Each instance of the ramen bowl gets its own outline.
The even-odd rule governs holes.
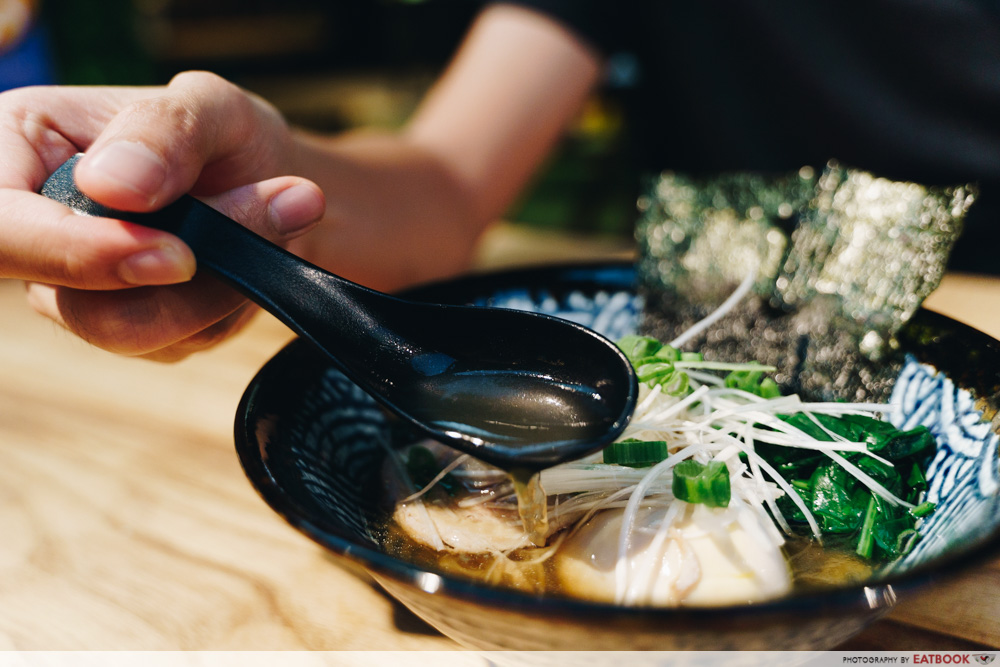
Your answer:
[[[240,404],[235,430],[237,451],[248,478],[267,504],[297,529],[337,557],[366,570],[382,588],[424,620],[466,648],[485,651],[710,650],[822,650],[836,646],[891,609],[897,600],[941,575],[953,573],[1000,551],[1000,478],[998,474],[997,429],[989,420],[995,413],[1000,352],[998,342],[958,322],[920,310],[899,335],[899,353],[906,359],[894,384],[903,397],[904,417],[928,425],[939,444],[930,466],[928,498],[939,506],[921,527],[924,537],[913,551],[869,581],[792,594],[781,599],[749,605],[697,608],[630,607],[503,589],[430,567],[421,567],[386,552],[382,539],[387,512],[380,472],[385,449],[410,443],[414,436],[380,409],[375,401],[339,373],[323,355],[303,341],[293,341],[263,367],[248,388]],[[443,302],[523,308],[565,317],[615,338],[636,331],[644,308],[634,268],[628,264],[601,264],[512,271],[436,284],[408,293],[408,297]]]

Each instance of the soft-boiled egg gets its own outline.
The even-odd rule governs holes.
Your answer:
[[[566,540],[556,557],[556,567],[562,589],[566,594],[596,600],[641,605],[719,605],[766,600],[787,593],[791,587],[791,573],[781,547],[765,529],[755,524],[758,520],[753,513],[740,514],[739,510],[710,508],[676,501],[673,511],[662,507],[640,509],[628,538],[623,561],[618,562],[624,509],[613,509],[598,513]],[[665,531],[659,529],[668,513],[671,520]]]

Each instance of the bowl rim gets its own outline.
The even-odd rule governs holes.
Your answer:
[[[797,592],[778,598],[755,603],[717,606],[627,606],[552,595],[533,594],[495,586],[417,566],[340,535],[334,525],[320,517],[314,517],[282,489],[269,470],[249,417],[255,413],[256,397],[271,375],[281,372],[287,357],[302,353],[309,343],[297,337],[288,343],[263,365],[250,381],[239,402],[233,429],[238,458],[248,481],[265,503],[291,526],[321,546],[374,574],[436,596],[460,599],[475,604],[502,605],[505,609],[544,614],[554,613],[579,618],[618,618],[689,624],[722,619],[731,624],[770,614],[825,613],[842,614],[846,608],[866,612],[892,608],[896,591],[910,590],[936,581],[953,578],[968,569],[1000,555],[1000,526],[986,539],[918,565],[902,573],[894,572],[872,581],[838,585],[827,589]],[[536,278],[568,271],[585,274],[603,271],[622,272],[635,265],[626,261],[578,262],[509,269],[466,276],[421,286],[399,293],[406,298],[420,298],[425,293],[435,293],[460,284],[463,288]],[[1000,341],[963,323],[922,308],[918,312],[984,344],[1000,349]],[[432,590],[421,584],[429,575],[435,577]],[[888,595],[876,594],[891,588]]]

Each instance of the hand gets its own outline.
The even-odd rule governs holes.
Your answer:
[[[153,211],[188,191],[271,240],[283,244],[309,229],[323,215],[324,203],[319,187],[301,178],[276,176],[291,172],[292,140],[283,119],[272,107],[212,74],[190,73],[178,76],[165,88],[28,88],[0,94],[0,277],[28,280],[29,301],[34,308],[95,345],[119,353],[172,361],[220,340],[244,323],[251,310],[243,298],[209,277],[194,275],[196,265],[189,249],[173,235],[116,220],[78,217],[65,207],[35,194],[49,175],[75,152],[87,151],[75,172],[82,191],[108,207],[133,211]]]
[[[51,172],[77,151],[87,151],[76,170],[77,184],[88,195],[110,208],[138,211],[155,210],[189,190],[261,234],[299,254],[347,278],[385,291],[466,271],[482,230],[506,209],[543,160],[600,76],[599,57],[565,28],[536,12],[499,4],[484,11],[448,71],[403,130],[385,135],[354,134],[335,137],[293,136],[279,114],[269,105],[215,76],[203,73],[181,74],[165,88],[27,89],[0,95],[0,275],[33,281],[28,293],[35,308],[96,345],[125,354],[173,360],[212,343],[245,321],[247,306],[235,293],[204,277],[192,278],[194,263],[189,250],[175,237],[114,220],[77,218],[64,207],[34,194]],[[324,212],[323,196],[313,183],[280,174],[303,174],[321,185],[330,200]],[[313,233],[302,235],[322,215],[324,223]]]

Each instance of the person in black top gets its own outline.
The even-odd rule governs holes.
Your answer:
[[[210,73],[184,73],[163,88],[45,88],[16,90],[0,95],[0,277],[25,279],[33,307],[95,344],[121,353],[173,360],[218,341],[245,321],[251,310],[239,295],[201,276],[193,279],[194,261],[187,247],[171,236],[109,220],[79,222],[63,207],[34,194],[52,171],[75,152],[86,151],[76,176],[83,191],[112,209],[154,210],[190,190],[262,234],[323,267],[376,288],[391,289],[464,271],[480,233],[507,208],[545,159],[607,69],[625,63],[630,74],[619,92],[626,100],[637,161],[649,171],[787,170],[833,158],[893,178],[933,183],[980,182],[982,194],[967,222],[972,249],[991,249],[993,185],[1000,177],[1000,17],[988,3],[965,1],[731,2],[521,0],[486,5],[447,70],[406,126],[395,133],[356,132],[330,138],[291,130],[272,106]],[[989,254],[965,253],[966,267],[992,269]]]
[[[952,253],[952,268],[996,274],[995,248],[1000,241],[1000,16],[1000,5],[984,0],[910,2],[850,0],[834,3],[747,0],[694,2],[624,0],[615,3],[566,0],[520,0],[518,4],[548,13],[571,27],[607,59],[624,58],[633,72],[631,84],[620,92],[626,104],[635,154],[644,168],[654,172],[666,168],[690,172],[742,170],[784,172],[832,159],[891,178],[933,184],[978,183],[979,195],[966,220],[965,233]]]

